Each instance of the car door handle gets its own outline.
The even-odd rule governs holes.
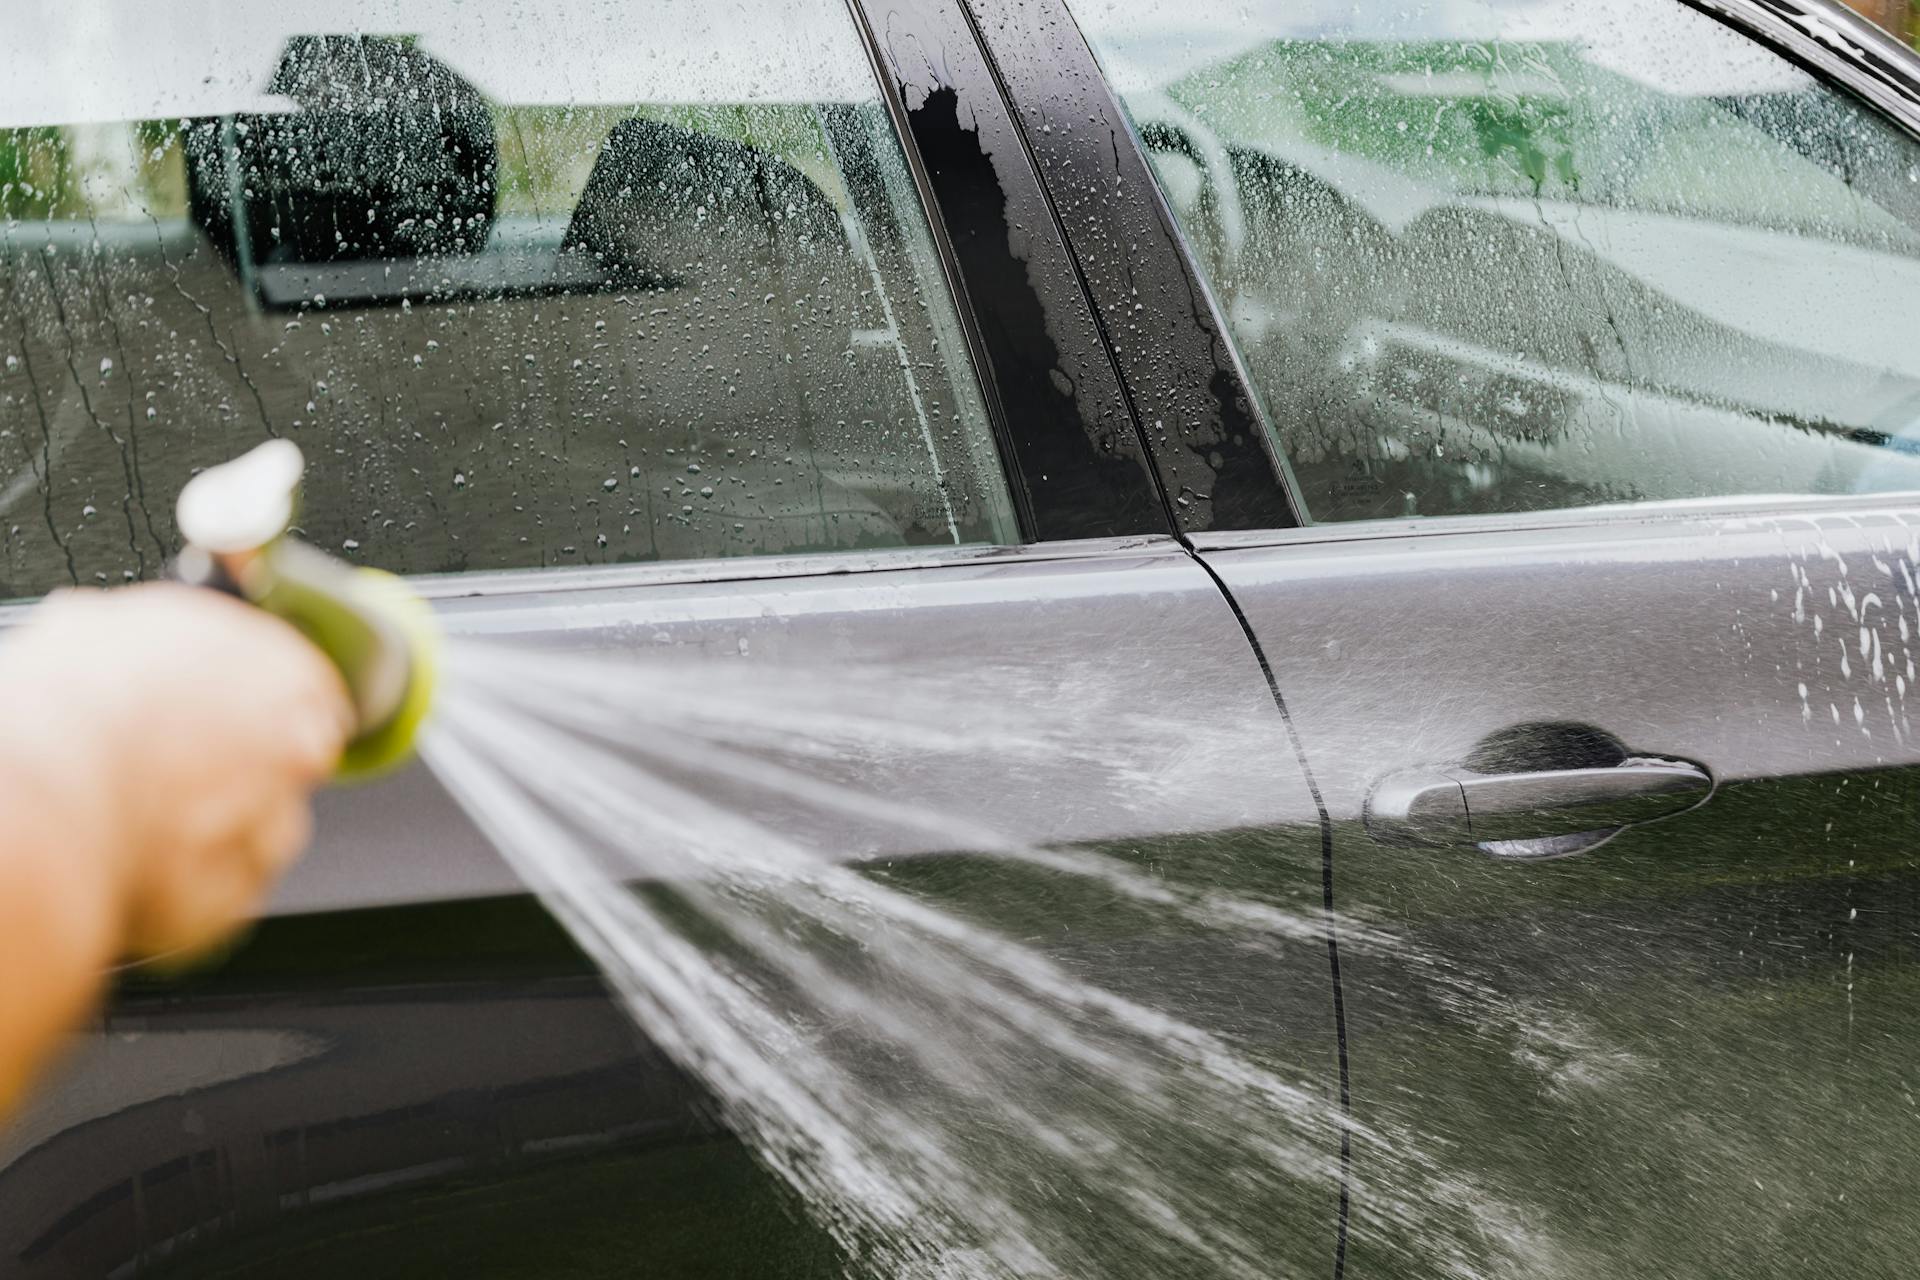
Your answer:
[[[1677,814],[1701,803],[1712,793],[1712,779],[1702,767],[1687,761],[1647,757],[1630,757],[1613,766],[1489,774],[1455,765],[1415,769],[1382,777],[1368,796],[1363,822],[1370,835],[1383,843],[1435,847],[1475,845],[1496,856],[1519,859],[1557,857],[1591,848],[1625,827]]]

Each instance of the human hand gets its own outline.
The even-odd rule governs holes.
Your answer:
[[[70,892],[106,894],[119,955],[147,956],[204,950],[245,921],[309,837],[311,790],[330,775],[354,723],[344,682],[322,653],[281,620],[223,595],[171,584],[152,584],[110,591],[73,591],[52,596],[0,644],[0,766],[35,790],[8,808],[45,810],[64,849]]]

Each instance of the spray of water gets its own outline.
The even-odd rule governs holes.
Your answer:
[[[1207,945],[1258,957],[1323,946],[1326,921],[1281,901],[1081,848],[1041,847],[1001,824],[906,804],[868,782],[875,761],[903,756],[964,770],[990,758],[1006,774],[1083,748],[1020,708],[1039,704],[1011,689],[983,697],[977,670],[962,690],[893,673],[835,671],[831,680],[737,663],[610,661],[455,645],[441,717],[421,747],[431,767],[605,973],[643,1031],[707,1086],[730,1126],[785,1180],[865,1275],[893,1277],[1272,1277],[1324,1234],[1343,1131],[1355,1136],[1323,1078],[1296,1078],[1285,1060],[1076,967],[998,927],[989,886],[1080,897]],[[1515,1252],[1511,1215],[1483,1191],[1442,1175],[1404,1135],[1361,1134],[1374,1149],[1393,1152],[1396,1195],[1359,1195],[1356,1212],[1385,1228],[1456,1210],[1476,1238],[1423,1249],[1428,1274],[1479,1275],[1488,1250]],[[944,896],[894,862],[848,854],[921,850],[911,868],[956,867]],[[1348,946],[1388,945],[1348,920]]]

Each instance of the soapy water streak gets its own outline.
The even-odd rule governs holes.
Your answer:
[[[1261,953],[1323,946],[1325,920],[1091,851],[1032,846],[990,824],[926,812],[808,765],[899,751],[1015,765],[1076,748],[1001,698],[959,697],[903,679],[810,681],[740,663],[619,661],[454,646],[440,717],[421,745],[428,764],[607,976],[642,1031],[709,1089],[726,1121],[869,1276],[894,1277],[1274,1277],[1293,1237],[1325,1238],[1343,1126],[1323,1079],[1293,1079],[1229,1037],[1075,974],[1044,952],[914,892],[714,793],[713,779],[772,798],[776,809],[839,816],[896,832],[902,846],[949,848],[1090,888],[1194,936]],[[1391,1156],[1397,1195],[1356,1195],[1356,1214],[1403,1227],[1457,1209],[1477,1239],[1425,1242],[1430,1274],[1479,1275],[1488,1250],[1513,1253],[1512,1213],[1427,1161],[1407,1136],[1355,1133]],[[1349,921],[1346,946],[1388,945]]]

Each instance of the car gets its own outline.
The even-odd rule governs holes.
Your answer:
[[[1159,0],[685,0],[112,6],[73,0],[16,13],[0,106],[0,597],[158,577],[179,548],[169,504],[191,473],[282,435],[310,458],[301,533],[335,555],[409,575],[452,635],[634,662],[679,656],[862,678],[891,671],[1048,714],[1057,751],[872,764],[890,798],[1059,844],[1239,878],[1312,925],[1308,943],[1255,953],[1123,924],[1062,898],[1020,913],[1023,938],[1247,1042],[1327,1107],[1323,1160],[1276,1201],[1247,1207],[1283,1276],[1895,1276],[1920,1263],[1914,1063],[1920,1059],[1920,747],[1910,715],[1920,616],[1920,58],[1827,0],[1520,0],[1442,5],[1251,4],[1227,10]],[[725,1126],[701,1085],[635,1031],[603,981],[430,772],[323,795],[315,844],[249,937],[211,969],[131,968],[54,1083],[0,1137],[0,1273],[8,1277],[838,1275],[859,1265]],[[850,859],[940,852],[871,832],[844,836]]]

